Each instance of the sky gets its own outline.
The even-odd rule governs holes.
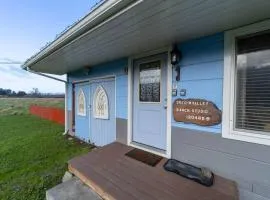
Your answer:
[[[23,62],[37,52],[48,42],[54,40],[55,36],[64,30],[68,26],[72,24],[80,18],[86,15],[99,0],[20,0],[0,0],[0,62],[11,62],[9,61]],[[20,67],[20,65],[0,64],[0,88],[11,89],[15,91],[19,91],[22,90],[28,92],[32,90],[32,88],[38,88],[40,92],[49,93],[60,93],[64,92],[64,83],[56,81],[24,71]]]

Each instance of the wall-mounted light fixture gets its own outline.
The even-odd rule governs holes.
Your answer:
[[[181,55],[180,51],[178,49],[176,43],[173,47],[172,51],[170,52],[171,54],[171,64],[173,65],[177,65],[179,63]]]
[[[179,81],[180,79],[180,66],[178,65],[180,61],[181,57],[181,53],[178,49],[176,44],[175,43],[171,52],[170,51],[171,57],[171,63],[175,69],[176,73],[177,73],[176,77],[176,81]]]
[[[127,76],[128,72],[128,67],[124,67],[124,74],[126,74]]]
[[[85,75],[89,75],[90,73],[91,67],[89,66],[85,66],[83,69],[83,74]]]

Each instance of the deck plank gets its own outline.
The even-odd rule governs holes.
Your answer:
[[[106,170],[111,172],[122,178],[124,184],[125,183],[126,185],[126,182],[131,183],[134,185],[139,186],[136,188],[142,192],[147,193],[151,197],[151,195],[155,199],[157,199],[157,195],[159,197],[164,197],[163,200],[167,195],[167,198],[171,196],[172,197],[169,199],[173,199],[177,198],[178,200],[178,197],[173,195],[173,193],[164,192],[164,190],[160,189],[164,187],[153,187],[157,184],[153,184],[151,180],[153,177],[152,178],[145,181],[142,177],[142,172],[144,171],[138,171],[136,165],[132,165],[134,164],[128,160],[123,159],[126,157],[123,157],[122,159],[118,159],[113,162],[111,166],[107,167]],[[98,159],[98,155],[95,159],[93,155],[89,161],[88,159],[87,165],[91,166],[95,165],[100,166],[98,165],[102,163],[102,159]],[[123,161],[124,160],[124,161],[124,163],[120,162]],[[142,163],[144,167],[145,164]],[[151,193],[149,193],[150,189]],[[146,167],[148,167],[147,164]],[[135,176],[134,174],[135,171]],[[146,175],[145,173],[144,176]],[[154,193],[155,195],[152,194]]]
[[[91,152],[87,154],[73,159],[69,161],[69,170],[91,187],[105,199],[113,200],[115,199],[122,200],[131,199],[129,200],[143,199],[148,200],[169,199],[176,200],[180,199],[191,200],[234,200],[238,199],[237,189],[235,183],[229,180],[216,176],[214,186],[210,187],[206,187],[187,179],[172,173],[168,172],[163,169],[163,165],[166,161],[165,158],[154,167],[145,164],[128,157],[124,155],[133,148],[116,142]]]
[[[69,168],[72,173],[73,173],[78,177],[84,182],[95,190],[99,195],[105,199],[124,199],[137,200],[134,197],[126,192],[123,192],[122,188],[119,187],[111,177],[106,177],[106,175],[98,170],[94,169],[88,165],[87,164],[86,166],[84,162],[79,162],[74,166],[70,165]],[[90,180],[90,182],[87,181]]]

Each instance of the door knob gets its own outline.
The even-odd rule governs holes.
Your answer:
[[[164,101],[164,106],[163,104],[164,109],[167,109],[167,98],[165,98]]]

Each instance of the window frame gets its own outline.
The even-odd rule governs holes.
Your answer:
[[[105,89],[102,85],[98,85],[95,90],[94,94],[93,103],[93,115],[95,119],[100,119],[107,120],[111,119],[109,117],[109,111],[110,107],[109,102],[109,98]],[[104,114],[102,115],[98,115],[97,113],[96,106],[98,102],[99,99],[98,98],[101,92],[103,93],[106,99],[105,100],[107,107]]]
[[[222,137],[225,138],[237,140],[259,144],[270,145],[270,136],[261,134],[264,132],[257,131],[234,129],[235,110],[234,109],[235,104],[236,82],[236,78],[235,74],[236,70],[236,47],[235,42],[237,37],[251,35],[249,34],[254,34],[262,32],[270,29],[270,20],[269,20],[243,27],[232,30],[225,32],[224,43],[224,69],[223,92],[223,99],[222,132]]]
[[[86,116],[86,100],[84,92],[82,88],[80,88],[77,96],[77,115],[80,116]],[[83,112],[80,112],[79,107],[80,103],[79,99],[80,101],[80,97],[82,94],[83,100],[84,109]]]

